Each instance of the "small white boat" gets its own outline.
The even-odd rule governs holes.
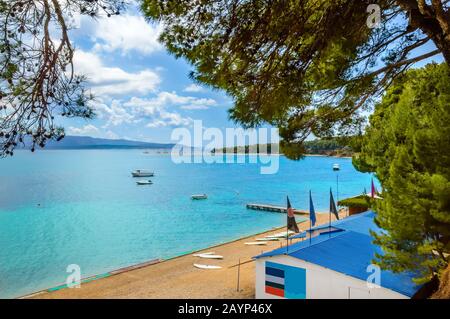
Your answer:
[[[207,259],[223,259],[223,256],[219,255],[211,254],[206,254],[204,255],[200,254],[196,257]]]
[[[205,194],[195,194],[191,196],[191,199],[196,200],[202,200],[207,199],[207,195]]]
[[[154,176],[154,173],[148,170],[141,169],[137,169],[139,170],[136,170],[131,173],[133,177],[150,177]]]
[[[212,255],[216,253],[212,252],[206,252],[204,253],[199,253],[193,254],[194,257],[198,257],[202,255]]]
[[[201,269],[219,269],[223,268],[221,266],[211,265],[197,264],[193,264],[194,267]]]
[[[333,170],[335,171],[339,171],[340,169],[340,168],[339,164],[333,164]]]
[[[246,242],[245,245],[259,245],[257,246],[263,245],[267,245],[268,242],[266,241],[257,241],[255,242]]]
[[[139,185],[149,185],[154,183],[150,180],[142,180],[135,182]]]

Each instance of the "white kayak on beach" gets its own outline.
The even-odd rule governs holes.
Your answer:
[[[201,269],[219,269],[223,268],[221,266],[211,265],[197,264],[193,264],[194,267]]]
[[[257,241],[255,242],[246,242],[245,245],[267,245],[267,241]]]
[[[286,234],[282,235],[283,234],[275,234],[270,236],[264,237],[268,239],[268,240],[271,239],[275,238],[277,239],[286,238]]]
[[[209,254],[200,254],[196,257],[208,259],[223,259],[223,256],[219,255]]]
[[[287,231],[289,232],[284,232],[278,233],[271,235],[265,236],[265,238],[286,238],[286,236],[289,236],[295,234],[295,232],[291,231]]]
[[[204,253],[199,253],[193,254],[194,257],[198,257],[202,255],[212,255],[216,253],[212,252],[206,252]]]
[[[281,239],[277,237],[266,237],[264,238],[260,238],[254,239],[257,241],[278,241]]]

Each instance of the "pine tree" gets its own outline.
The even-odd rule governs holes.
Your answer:
[[[425,282],[447,266],[450,249],[450,88],[450,71],[447,64],[431,64],[421,69],[410,71],[395,83],[376,107],[375,113],[370,117],[370,123],[362,142],[362,151],[354,160],[355,165],[362,170],[374,170],[383,187],[382,200],[377,206],[376,223],[387,232],[381,234],[373,234],[376,238],[375,243],[381,246],[384,252],[384,256],[376,255],[376,262],[383,267],[397,272],[406,271],[417,272],[417,282]]]
[[[297,160],[306,150],[304,142],[311,134],[321,139],[333,136],[350,136],[358,133],[365,122],[365,113],[392,82],[415,63],[440,53],[450,65],[450,42],[449,1],[391,0],[294,0],[272,1],[251,0],[247,1],[226,0],[179,1],[161,0],[142,0],[142,11],[151,20],[164,23],[160,40],[173,55],[185,58],[193,67],[191,77],[198,82],[226,92],[233,99],[234,104],[229,113],[231,119],[246,127],[254,127],[267,123],[280,129],[281,149],[286,156]],[[374,27],[370,22],[372,18],[379,21],[378,27]]]

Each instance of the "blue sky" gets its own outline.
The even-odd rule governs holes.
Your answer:
[[[192,68],[182,59],[176,59],[167,53],[162,45],[157,41],[161,28],[157,25],[149,24],[136,10],[130,10],[122,15],[94,20],[88,17],[82,17],[77,21],[78,27],[71,31],[71,37],[76,50],[74,61],[75,73],[87,75],[89,82],[89,86],[96,98],[93,104],[97,114],[96,119],[87,121],[83,119],[63,119],[61,124],[66,128],[67,134],[111,138],[121,138],[154,142],[170,142],[170,135],[174,127],[189,127],[194,120],[203,120],[204,126],[222,129],[236,126],[228,118],[227,111],[232,105],[232,100],[223,93],[195,84],[188,76]]]
[[[123,14],[109,18],[104,17],[94,20],[88,17],[80,17],[76,23],[78,27],[73,30],[71,35],[73,43],[76,48],[75,59],[75,72],[87,75],[89,79],[89,85],[96,98],[93,105],[98,115],[96,119],[88,121],[81,119],[63,119],[61,123],[69,135],[82,135],[116,139],[120,138],[143,141],[168,143],[173,129],[177,127],[190,127],[194,120],[202,120],[205,127],[212,127],[223,129],[236,126],[233,122],[229,121],[227,111],[232,105],[232,100],[223,93],[197,85],[187,76],[193,68],[182,59],[176,59],[167,53],[163,46],[157,41],[161,27],[155,24],[149,24],[136,9],[132,8]],[[436,57],[435,61],[443,61],[442,57]],[[432,47],[420,48],[427,52]],[[418,64],[423,65],[431,59]]]

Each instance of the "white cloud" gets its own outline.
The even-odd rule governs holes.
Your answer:
[[[162,127],[175,127],[188,126],[194,122],[192,118],[185,116],[175,111],[169,111],[167,107],[174,106],[180,106],[188,108],[201,108],[205,104],[213,105],[217,103],[213,100],[207,99],[197,99],[189,97],[178,96],[176,93],[162,92],[153,98],[145,98],[133,97],[129,100],[125,102],[118,100],[113,100],[106,104],[101,98],[91,104],[99,118],[106,123],[101,127],[105,129],[112,126],[116,126],[124,124],[133,124],[147,122],[146,126],[151,128]]]
[[[165,109],[167,106],[181,104],[191,100],[186,97],[179,96],[174,93],[164,92],[160,92],[157,97],[150,99],[143,99],[134,97],[124,104],[124,106],[131,108],[136,118],[144,118],[151,121],[146,125],[151,128],[160,127],[164,127],[168,126],[173,127],[188,126],[193,122],[192,118],[183,116],[177,112],[171,112]]]
[[[143,108],[147,113],[152,114],[159,108],[170,106],[175,106],[181,108],[179,109],[192,110],[207,109],[211,106],[217,105],[217,103],[214,99],[206,98],[199,98],[188,96],[182,96],[178,95],[174,92],[160,92],[155,98],[147,99],[133,98],[127,103],[130,105],[139,106]]]
[[[213,106],[218,105],[216,101],[212,99],[203,98],[197,99],[191,98],[189,104],[181,105],[180,107],[181,109],[190,110],[202,110],[207,109],[211,106]]]
[[[145,99],[136,97],[132,97],[128,102],[124,103],[125,106],[134,109],[132,110],[137,110],[137,112],[150,117],[155,115],[163,109],[164,105],[158,101],[159,100],[154,98],[152,99]]]
[[[164,111],[160,113],[160,118],[151,122],[147,124],[147,127],[153,128],[158,127],[164,127],[168,126],[173,127],[177,127],[188,126],[193,123],[193,119],[189,117],[183,117],[178,113],[172,112],[166,112]]]
[[[68,128],[68,134],[71,135],[84,136],[88,136],[96,134],[100,131],[99,130],[96,126],[89,124],[80,128],[74,127],[72,127],[72,126]]]
[[[92,37],[96,44],[94,49],[107,52],[120,51],[125,54],[135,51],[142,54],[148,55],[163,49],[162,45],[157,41],[163,29],[161,25],[150,25],[142,16],[138,16],[127,14],[114,16],[108,18],[101,18],[91,28],[93,32]]]
[[[147,69],[134,73],[127,72],[120,68],[116,67],[110,67],[104,66],[100,58],[94,53],[79,50],[75,52],[74,63],[75,70],[77,74],[82,74],[87,76],[92,90],[94,94],[102,96],[120,96],[128,94],[133,94],[144,95],[155,91],[161,82],[160,76],[153,70]]]
[[[104,119],[106,122],[105,127],[112,126],[117,126],[124,123],[131,123],[135,122],[134,116],[127,111],[121,104],[119,100],[113,100],[109,106],[101,101],[99,101],[92,103],[92,107],[95,109],[96,113],[100,119]]]
[[[95,126],[91,124],[87,124],[87,125],[80,127],[76,127],[70,126],[67,130],[68,135],[81,136],[87,136],[99,138],[118,139],[118,135],[110,130],[104,132],[99,129]]]
[[[196,84],[192,84],[190,85],[186,87],[185,87],[183,91],[185,92],[196,93],[204,91],[204,89],[200,86]]]

